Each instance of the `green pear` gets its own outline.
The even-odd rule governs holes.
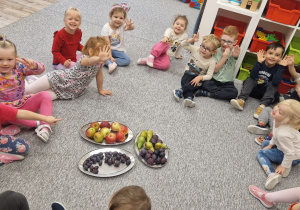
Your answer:
[[[145,138],[143,136],[139,136],[137,141],[137,145],[139,149],[142,147],[145,142]]]
[[[147,130],[147,142],[151,142],[150,141],[153,135],[153,131],[151,130]]]

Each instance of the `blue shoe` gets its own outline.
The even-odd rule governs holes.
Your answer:
[[[183,93],[181,89],[178,89],[173,91],[173,95],[176,101],[179,102],[179,100],[183,97]]]
[[[60,203],[58,202],[54,202],[53,204],[52,202],[51,208],[52,206],[52,210],[66,210],[64,206]]]
[[[204,97],[208,97],[208,91],[207,91],[200,89],[195,93],[196,98],[197,97],[204,96]]]
[[[191,108],[195,107],[195,103],[191,97],[187,97],[189,98],[184,99],[184,106],[186,107],[190,107]]]

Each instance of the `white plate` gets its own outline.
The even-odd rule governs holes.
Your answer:
[[[88,175],[98,177],[111,177],[120,175],[127,172],[128,171],[134,166],[135,162],[134,156],[129,152],[128,151],[123,149],[109,148],[105,148],[101,149],[98,149],[90,152],[83,156],[80,160],[78,164],[79,170]],[[103,162],[101,166],[99,166],[98,173],[99,174],[95,174],[89,171],[90,170],[86,171],[83,167],[83,164],[85,160],[95,154],[97,154],[101,152],[105,153],[106,152],[113,152],[116,151],[125,154],[129,157],[130,157],[131,162],[129,166],[126,165],[126,163],[121,163],[119,167],[115,167],[114,165],[110,165],[110,166],[106,163],[104,163],[104,159],[103,158]],[[94,166],[98,166],[98,163],[94,164],[92,165]]]

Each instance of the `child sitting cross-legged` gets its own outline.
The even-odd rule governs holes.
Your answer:
[[[216,49],[220,46],[220,40],[216,35],[212,34],[203,37],[203,41],[200,46],[196,46],[190,45],[190,43],[199,41],[199,32],[193,35],[193,38],[187,39],[180,44],[187,50],[191,53],[191,57],[185,68],[185,72],[181,80],[181,88],[173,91],[173,95],[177,103],[183,96],[184,100],[184,106],[189,107],[195,107],[195,103],[193,100],[195,91],[199,89],[203,81],[210,80],[214,72],[216,62],[212,55],[216,53]]]

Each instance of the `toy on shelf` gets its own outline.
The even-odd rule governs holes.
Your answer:
[[[275,37],[277,35],[275,34],[265,34],[263,28],[257,28],[256,35],[258,39],[263,40],[269,42],[277,42],[280,40]]]
[[[226,3],[230,3],[237,6],[241,5],[242,0],[219,0],[222,2]]]
[[[204,0],[190,0],[190,2],[189,6],[193,8],[200,9],[201,9],[203,1]]]
[[[256,10],[258,7],[260,0],[242,0],[242,2],[240,6],[242,7],[240,8],[249,9],[251,11],[256,11]]]

